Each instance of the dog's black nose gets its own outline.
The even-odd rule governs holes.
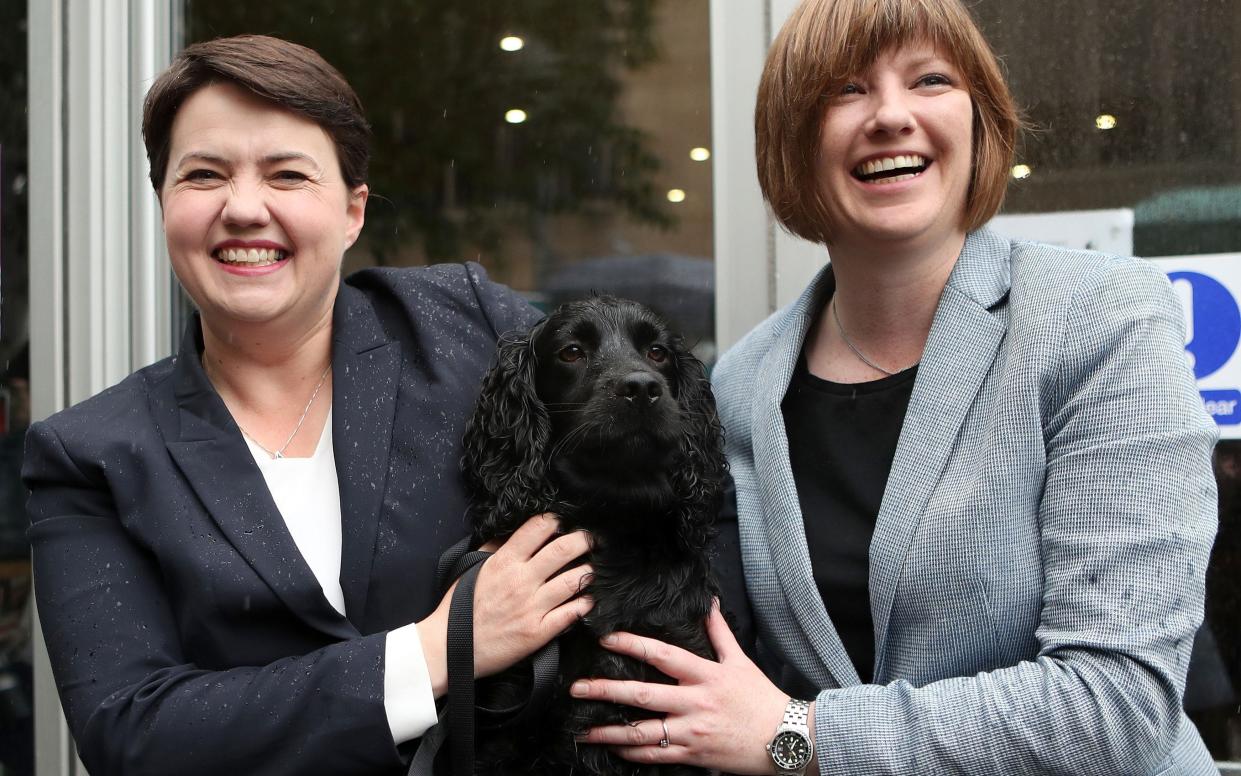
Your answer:
[[[663,385],[657,376],[647,372],[633,372],[617,380],[616,392],[617,396],[631,402],[644,400],[649,404],[655,403],[663,393]]]

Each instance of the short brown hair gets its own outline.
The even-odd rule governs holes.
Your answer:
[[[157,195],[161,190],[169,160],[172,126],[177,112],[192,94],[213,83],[232,83],[288,111],[310,119],[325,130],[334,143],[344,183],[351,189],[367,181],[371,131],[364,117],[361,102],[344,77],[313,50],[282,39],[256,35],[241,35],[197,43],[186,47],[156,79],[144,100],[142,132],[150,167],[150,178]]]
[[[849,79],[866,70],[883,52],[900,45],[925,41],[935,46],[961,70],[973,104],[972,174],[963,218],[966,231],[980,227],[997,212],[1004,198],[1018,132],[1022,123],[994,53],[959,0],[804,0],[794,11],[770,49],[759,86],[755,116],[757,168],[762,192],[782,226],[797,235],[819,243],[828,243],[834,230],[817,184],[820,130],[827,96],[836,93]]]

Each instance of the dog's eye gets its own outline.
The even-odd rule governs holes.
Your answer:
[[[559,351],[558,356],[561,361],[572,363],[582,358],[584,354],[581,348],[577,345],[568,345]]]
[[[667,349],[659,345],[652,345],[647,352],[647,357],[652,361],[656,363],[662,363],[667,359],[668,355]]]

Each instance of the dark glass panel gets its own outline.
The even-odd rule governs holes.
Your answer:
[[[24,433],[30,421],[28,283],[27,46],[26,2],[0,3],[0,771],[7,776],[33,774],[33,736],[30,629],[30,573],[29,548],[25,538],[25,492],[19,477]]]
[[[308,45],[341,70],[360,95],[375,133],[367,223],[362,239],[346,258],[346,271],[373,265],[413,265],[438,261],[479,260],[495,278],[527,293],[537,303],[550,304],[594,290],[611,291],[653,304],[711,356],[714,326],[710,163],[690,158],[691,148],[710,148],[708,0],[506,0],[387,0],[383,2],[306,1],[294,4],[188,0],[186,26],[189,41],[240,33],[269,33]]]

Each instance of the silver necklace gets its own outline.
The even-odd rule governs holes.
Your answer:
[[[851,342],[842,326],[838,314],[834,299],[828,304],[831,308],[833,319],[840,334],[843,341],[855,356],[871,368],[887,376],[892,376],[908,369],[913,366],[896,371],[890,371],[876,364],[868,358]]]
[[[299,432],[325,381],[331,367],[330,361],[322,374],[294,429],[281,447],[274,451],[267,448],[238,423],[239,430],[257,446],[274,460],[285,458],[285,452]]]

